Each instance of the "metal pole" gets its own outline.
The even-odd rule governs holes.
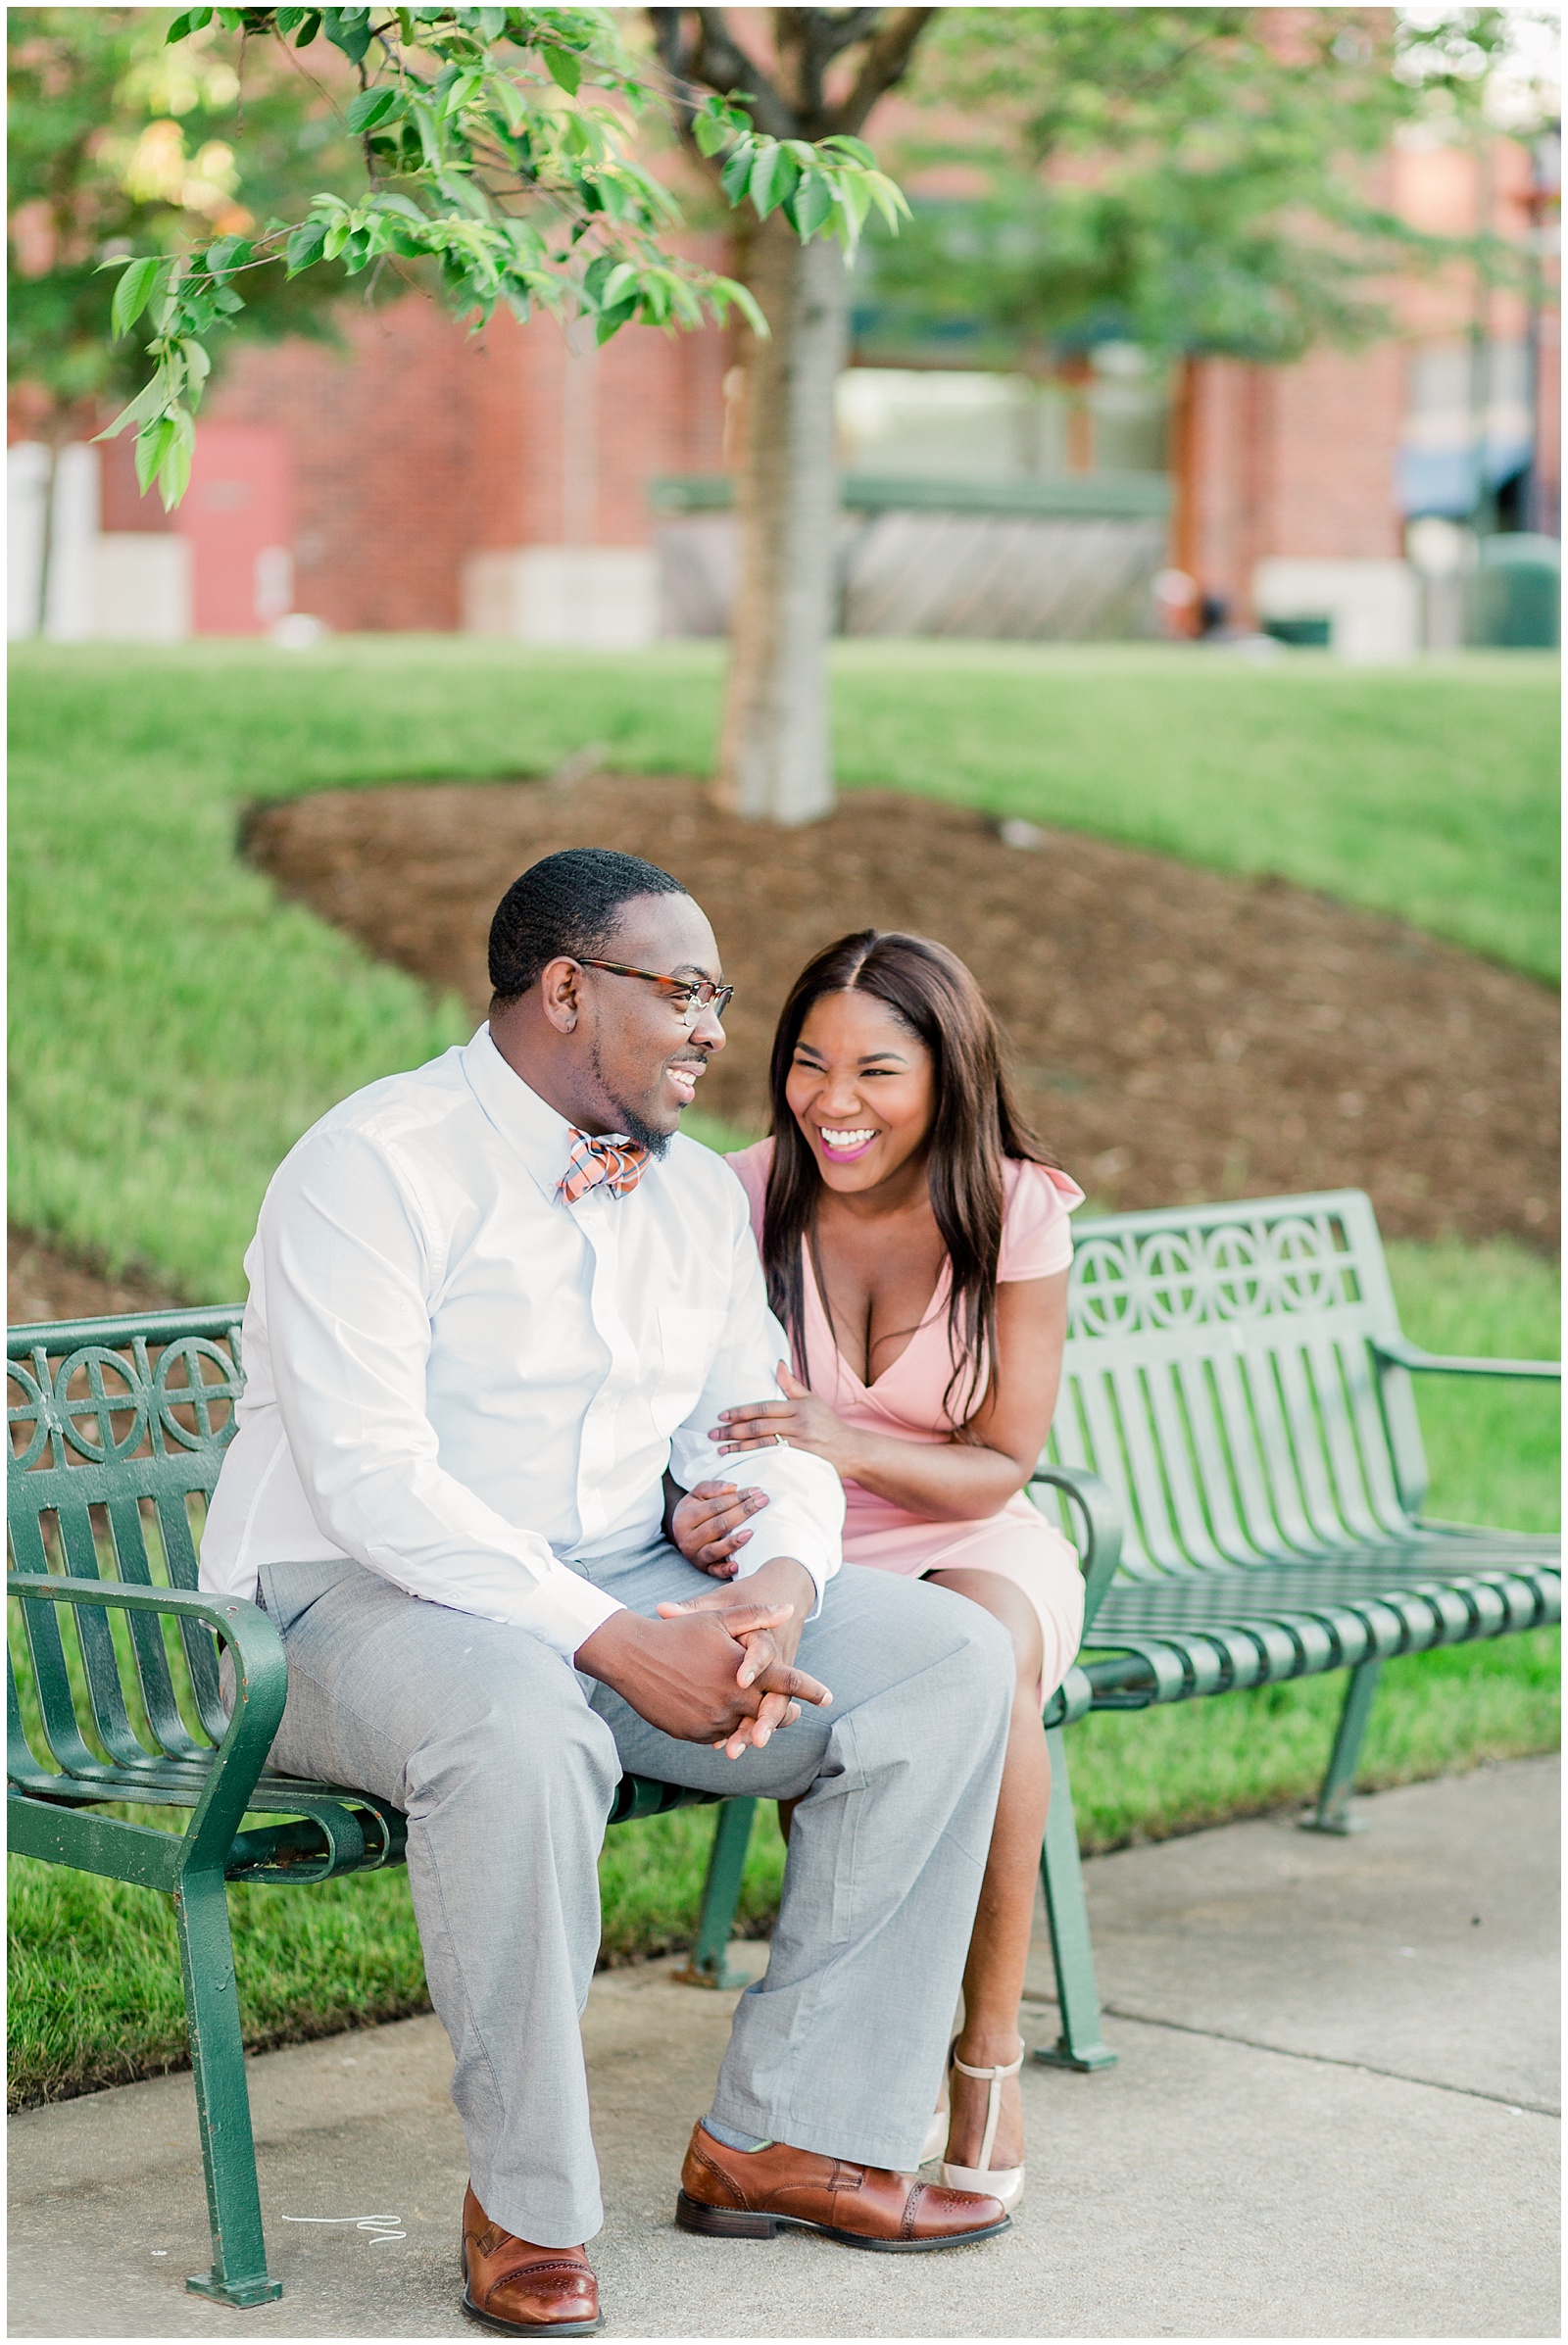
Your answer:
[[[688,1965],[676,1975],[688,1984],[723,1989],[747,1985],[746,1975],[730,1971],[727,1954],[757,1802],[752,1798],[734,1798],[720,1803],[696,1937]]]

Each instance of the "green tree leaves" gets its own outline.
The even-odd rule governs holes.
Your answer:
[[[126,333],[148,304],[164,264],[154,257],[145,257],[129,262],[124,266],[114,293],[111,315],[111,332],[117,340]]]
[[[145,346],[170,277],[207,241],[216,267],[248,262],[261,222],[303,218],[315,191],[363,177],[365,162],[319,82],[306,79],[270,44],[250,42],[245,64],[243,140],[236,142],[238,46],[210,10],[192,37],[167,47],[165,9],[12,8],[7,23],[10,79],[8,188],[12,225],[8,337],[12,384],[24,387],[44,438],[81,433],[81,403],[129,398],[148,378]],[[322,332],[337,288],[322,272],[290,285],[279,259],[243,273],[241,324],[247,333]],[[144,262],[164,270],[145,301],[134,269]]]
[[[188,484],[194,446],[194,422],[189,407],[177,406],[151,422],[138,436],[135,452],[135,464],[138,486],[144,495],[156,480],[166,511],[180,503]]]
[[[394,86],[377,85],[363,91],[350,101],[345,111],[345,121],[349,129],[356,133],[363,133],[385,124],[399,118],[407,111],[408,101],[406,94]]]
[[[848,254],[853,254],[873,204],[893,233],[910,214],[901,189],[875,168],[871,150],[859,139],[839,133],[815,143],[794,138],[781,141],[700,115],[692,128],[703,153],[715,157],[730,145],[719,174],[721,187],[733,207],[749,199],[760,220],[780,209],[804,242],[824,231],[836,237]]]
[[[582,67],[580,60],[569,52],[545,46],[541,51],[542,60],[552,79],[570,96],[575,96],[580,84]]]
[[[201,38],[210,26],[303,47],[319,32],[353,69],[360,85],[341,105],[343,129],[361,142],[370,183],[358,198],[321,188],[295,217],[244,237],[230,232],[182,257],[138,256],[124,268],[115,298],[113,332],[123,334],[155,296],[152,379],[102,436],[135,425],[139,475],[175,504],[188,476],[193,414],[207,373],[206,338],[245,310],[250,278],[281,264],[288,282],[333,264],[350,278],[386,262],[426,262],[456,314],[481,324],[503,304],[523,319],[540,310],[590,317],[601,343],[633,322],[675,329],[739,312],[760,335],[767,326],[747,288],[669,251],[666,238],[681,217],[671,191],[639,160],[630,136],[638,117],[665,104],[665,91],[624,42],[616,11],[424,6],[411,9],[188,9],[171,24],[170,43]],[[754,128],[743,95],[710,96],[695,111],[694,133],[705,155],[721,158],[725,194],[762,219],[781,209],[803,240],[830,233],[851,255],[873,209],[891,228],[907,215],[903,196],[858,138],[774,139]]]
[[[361,9],[328,9],[322,12],[322,23],[327,38],[355,65],[361,64],[370,44],[371,34],[370,10]],[[416,12],[399,12],[411,18]]]
[[[1036,365],[1096,340],[1128,339],[1159,353],[1221,352],[1255,361],[1292,360],[1317,339],[1353,341],[1387,325],[1376,298],[1379,273],[1453,254],[1457,247],[1418,236],[1374,200],[1375,167],[1400,124],[1475,114],[1505,27],[1499,10],[1456,10],[1434,29],[1430,12],[1333,7],[1297,10],[1282,39],[1278,12],[1252,7],[1066,7],[951,11],[938,22],[922,54],[919,95],[978,126],[969,139],[908,142],[906,167],[962,162],[977,191],[918,202],[911,231],[874,254],[875,332],[904,345],[964,329],[972,365]]]
[[[294,277],[322,259],[326,234],[326,222],[314,219],[305,222],[289,236],[285,248],[288,275]]]

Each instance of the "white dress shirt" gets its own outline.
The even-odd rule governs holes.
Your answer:
[[[353,1095],[304,1135],[271,1180],[245,1265],[250,1287],[243,1331],[247,1382],[202,1540],[201,1587],[212,1593],[254,1596],[260,1565],[351,1557],[422,1599],[527,1628],[567,1658],[619,1604],[570,1566],[638,1550],[660,1538],[666,1465],[681,1486],[734,1474],[708,1436],[723,1406],[777,1395],[776,1369],[788,1348],[767,1304],[744,1190],[721,1158],[680,1135],[624,1197],[600,1186],[571,1206],[559,1194],[571,1127],[513,1072],[483,1026],[467,1046]],[[821,1588],[839,1565],[844,1492],[833,1469],[810,1453],[779,1447],[747,1455],[746,1480],[770,1495],[737,1560],[743,1576],[777,1555],[796,1558]]]

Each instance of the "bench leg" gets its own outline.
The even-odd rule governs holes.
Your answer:
[[[1361,1663],[1351,1671],[1333,1748],[1314,1813],[1301,1821],[1301,1828],[1342,1836],[1367,1829],[1364,1824],[1349,1817],[1348,1804],[1353,1787],[1361,1747],[1383,1665],[1380,1659]]]
[[[1055,1970],[1061,2031],[1054,2048],[1036,2050],[1035,2061],[1087,2073],[1113,2065],[1118,2057],[1103,2040],[1062,1727],[1046,1730],[1052,1764],[1052,1789],[1042,1859],[1044,1888]]]
[[[268,2276],[225,1887],[221,1874],[188,1876],[173,1897],[182,1970],[214,2256],[212,2272],[187,2278],[187,2289],[241,2310],[271,2301],[282,2295],[281,2284]]]
[[[731,1988],[747,1984],[745,1976],[731,1971],[727,1956],[757,1802],[754,1798],[734,1798],[720,1802],[695,1941],[689,1963],[677,1976],[689,1984],[712,1988]]]

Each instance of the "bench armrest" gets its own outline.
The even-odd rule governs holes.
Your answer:
[[[1115,1501],[1106,1484],[1093,1470],[1041,1461],[1030,1478],[1031,1484],[1044,1482],[1063,1490],[1079,1509],[1086,1528],[1082,1563],[1085,1585],[1084,1633],[1088,1632],[1112,1580],[1120,1560],[1123,1535],[1122,1521]]]
[[[223,1866],[280,1724],[287,1695],[287,1665],[276,1627],[258,1606],[242,1599],[189,1595],[177,1590],[111,1581],[8,1573],[5,1582],[8,1592],[29,1600],[144,1612],[198,1621],[230,1649],[234,1665],[235,1696],[232,1715],[183,1837],[181,1868]],[[99,1797],[114,1797],[111,1789],[98,1792]]]
[[[1400,1367],[1412,1372],[1493,1376],[1534,1380],[1543,1379],[1561,1380],[1561,1363],[1550,1361],[1527,1361],[1437,1355],[1426,1351],[1401,1338],[1369,1338],[1373,1351],[1383,1363]]]

